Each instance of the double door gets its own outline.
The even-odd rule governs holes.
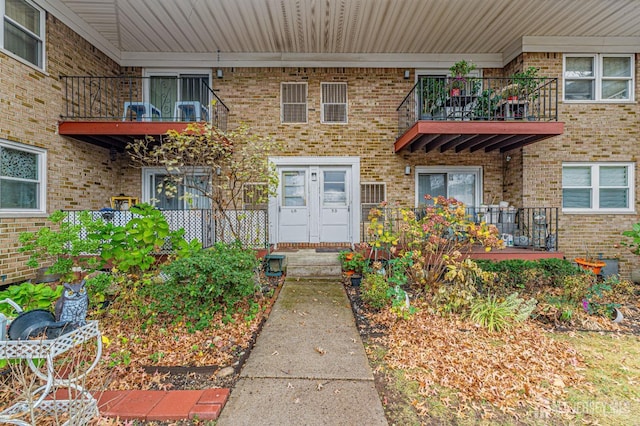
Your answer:
[[[325,242],[346,242],[351,241],[352,224],[351,219],[352,198],[351,193],[351,168],[334,166],[308,166],[304,167],[289,167],[280,169],[280,186],[277,199],[278,205],[278,242],[308,242],[312,243]]]

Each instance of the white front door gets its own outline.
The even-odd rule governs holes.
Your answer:
[[[342,242],[349,241],[350,235],[350,209],[351,207],[349,185],[349,169],[345,168],[332,168],[327,167],[320,170],[320,200],[319,229],[319,242]]]
[[[351,192],[351,167],[337,166],[306,166],[280,168],[280,188],[278,196],[278,242],[309,242],[313,243],[330,242],[351,242],[352,236],[352,222],[351,206],[353,199]]]
[[[309,200],[308,169],[283,169],[280,176],[279,207],[279,242],[300,242],[309,240]]]

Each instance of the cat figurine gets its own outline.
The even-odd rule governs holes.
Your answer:
[[[67,322],[75,328],[86,325],[86,319],[88,304],[88,295],[85,287],[86,281],[83,280],[79,283],[63,283],[64,291],[62,295],[55,304],[55,320],[61,322]]]

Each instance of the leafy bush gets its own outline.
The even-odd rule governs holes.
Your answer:
[[[186,321],[188,329],[202,329],[209,325],[215,314],[222,311],[226,314],[233,312],[237,302],[253,294],[256,290],[255,271],[259,263],[253,250],[244,249],[238,244],[218,243],[210,249],[193,252],[190,256],[177,259],[163,268],[163,272],[169,278],[163,283],[145,286],[143,291],[148,293],[152,300],[148,308],[148,314],[155,314],[174,321]]]
[[[374,309],[381,309],[389,303],[391,295],[389,293],[390,287],[383,274],[378,273],[371,273],[365,275],[361,285],[361,296],[363,301]]]
[[[447,271],[444,276],[445,282],[439,286],[434,298],[434,302],[438,305],[438,309],[444,313],[459,313],[466,309],[476,297],[478,293],[478,287],[481,287],[494,279],[493,274],[482,270],[473,260],[468,258],[463,260],[455,262],[451,262],[447,267]]]
[[[524,321],[529,318],[536,306],[536,299],[525,300],[518,297],[518,293],[512,293],[503,300],[494,295],[489,295],[475,300],[472,305],[469,316],[471,320],[486,328],[492,332],[504,330],[513,326],[514,323]]]
[[[19,241],[22,245],[18,250],[22,253],[29,253],[28,267],[37,268],[44,264],[51,264],[47,271],[51,274],[62,274],[63,281],[73,279],[73,267],[81,267],[85,269],[94,269],[98,267],[98,261],[91,257],[82,257],[81,254],[98,253],[101,241],[84,238],[81,234],[86,230],[95,230],[96,223],[91,217],[89,212],[81,212],[79,216],[79,223],[75,224],[65,221],[68,214],[61,211],[56,211],[49,216],[50,226],[43,226],[36,232],[25,232],[20,234]]]
[[[0,301],[8,298],[17,303],[23,310],[42,309],[46,309],[51,310],[54,302],[59,298],[63,291],[63,286],[58,286],[54,289],[45,284],[33,284],[28,282],[17,285],[13,285],[0,292]],[[18,313],[12,306],[3,302],[0,306],[0,313],[10,316],[14,316]]]
[[[552,258],[533,261],[514,259],[506,260],[497,262],[488,260],[478,260],[477,262],[484,271],[497,273],[497,281],[492,284],[490,289],[495,292],[508,291],[512,289],[521,289],[534,287],[548,284],[562,288],[565,277],[578,274],[582,275],[584,271],[567,260]]]
[[[88,235],[89,239],[101,242],[100,251],[101,258],[121,271],[139,273],[149,270],[157,261],[154,254],[160,251],[163,245],[170,244],[171,248],[178,251],[191,249],[189,245],[183,238],[184,230],[176,231],[170,231],[168,223],[161,211],[148,204],[139,204],[129,209],[136,215],[123,226],[118,226],[111,223],[104,223],[94,232]]]

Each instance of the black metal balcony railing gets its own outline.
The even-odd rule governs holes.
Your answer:
[[[469,77],[461,79],[438,77],[421,77],[397,108],[399,132],[399,137],[419,120],[488,120],[492,121],[506,120],[558,121],[558,80],[554,78],[489,78]]]
[[[212,247],[216,242],[233,243],[237,238],[244,246],[259,249],[268,247],[268,210],[249,210],[227,211],[228,220],[215,214],[214,210],[206,209],[190,209],[188,210],[165,210],[161,211],[168,223],[171,231],[175,231],[181,229],[185,230],[184,238],[188,241],[197,240],[201,242],[204,248]],[[135,215],[130,211],[105,209],[89,212],[92,218],[110,222],[117,226],[125,226]],[[79,217],[81,211],[66,211],[67,215],[66,221],[71,224],[80,224]],[[171,252],[171,248],[167,246],[160,249],[160,254],[167,254]],[[239,237],[235,238],[232,228]],[[231,225],[229,221],[235,222]]]
[[[65,109],[62,120],[107,120],[130,121],[208,121],[222,130],[226,130],[229,109],[208,85],[204,77],[173,77],[99,76],[59,76],[64,85]]]
[[[479,207],[466,209],[468,218],[476,223],[483,222],[495,225],[505,244],[511,243],[516,247],[521,247],[536,250],[544,250],[554,252],[558,250],[558,208],[550,207],[518,208]],[[399,232],[402,221],[401,208],[381,208],[382,214],[379,222],[395,232]],[[368,230],[369,222],[366,214],[371,208],[367,206],[362,215],[362,240],[369,243],[374,237]],[[424,208],[412,209],[418,219],[425,213]]]

